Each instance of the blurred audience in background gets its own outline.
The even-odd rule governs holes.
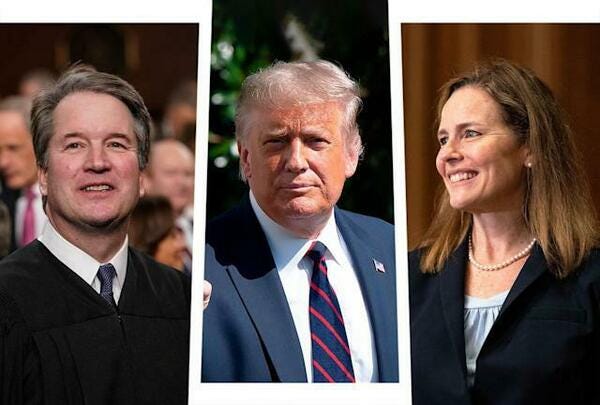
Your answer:
[[[165,107],[161,129],[163,138],[174,138],[182,141],[186,131],[186,127],[193,123],[195,128],[196,114],[197,82],[193,80],[186,80],[178,85],[171,94]]]
[[[140,199],[132,215],[129,230],[129,244],[141,251],[153,257],[156,261],[170,266],[180,271],[184,271],[184,256],[186,252],[186,244],[183,234],[175,224],[176,215],[168,199],[161,196],[148,196]]]
[[[48,70],[43,68],[36,68],[24,74],[19,84],[19,94],[24,97],[32,100],[39,92],[53,84],[55,80],[55,76]]]
[[[153,143],[151,149],[148,165],[143,175],[144,187],[148,195],[167,197],[175,213],[177,226],[184,234],[187,249],[186,271],[191,271],[191,255],[193,244],[192,236],[193,232],[193,207],[194,185],[194,156],[190,149],[178,140],[172,139],[164,139]]]
[[[42,204],[37,178],[37,168],[29,126],[29,117],[31,106],[30,100],[21,96],[12,96],[0,101],[0,173],[3,183],[3,187],[0,198],[7,206],[13,224],[11,234],[10,251],[26,245],[37,237],[41,232],[46,219]]]
[[[11,221],[10,214],[6,205],[0,200],[0,259],[5,257],[10,253],[11,233]]]

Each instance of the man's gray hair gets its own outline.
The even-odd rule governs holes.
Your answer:
[[[20,96],[10,96],[0,101],[0,112],[14,112],[19,114],[23,117],[24,123],[29,132],[30,121],[31,103],[27,98]]]
[[[34,149],[38,166],[44,169],[48,167],[48,145],[53,133],[53,113],[60,101],[68,95],[79,92],[91,92],[110,95],[121,101],[126,105],[133,117],[133,127],[137,140],[137,146],[138,162],[140,169],[144,169],[148,161],[150,145],[150,116],[141,96],[131,85],[124,80],[114,75],[97,71],[92,66],[81,64],[76,64],[63,73],[55,84],[42,92],[34,99],[31,114],[31,130],[33,137]]]
[[[277,62],[269,67],[247,77],[244,81],[241,88],[235,120],[236,138],[241,141],[250,133],[253,125],[252,118],[252,110],[257,107],[279,109],[318,103],[333,102],[339,103],[342,114],[342,131],[346,138],[347,146],[353,149],[359,157],[364,152],[356,118],[362,103],[359,94],[359,86],[343,70],[332,63],[322,60],[312,62]]]

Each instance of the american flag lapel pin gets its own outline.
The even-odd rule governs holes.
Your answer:
[[[383,264],[375,259],[371,259],[373,260],[374,267],[376,271],[381,273],[385,273],[385,268]]]

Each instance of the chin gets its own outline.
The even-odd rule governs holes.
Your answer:
[[[115,216],[111,216],[109,217],[105,217],[87,218],[82,221],[88,227],[97,230],[111,230],[117,228],[125,222],[126,219]]]
[[[293,218],[304,218],[311,217],[319,215],[323,215],[329,212],[329,209],[323,208],[321,205],[315,204],[311,201],[310,202],[302,201],[292,201],[285,207],[284,211],[288,217]]]
[[[450,202],[450,206],[455,209],[457,210],[470,212],[473,209],[474,205],[472,202],[463,200],[453,199],[451,197]]]

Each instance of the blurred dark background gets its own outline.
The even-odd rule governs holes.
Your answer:
[[[325,59],[338,64],[360,83],[364,107],[358,118],[366,154],[356,173],[346,184],[339,207],[393,221],[393,195],[391,137],[387,0],[365,0],[299,1],[275,0],[267,2],[258,0],[220,0],[213,3],[210,120],[207,196],[207,219],[211,218],[235,205],[247,190],[247,186],[238,177],[238,159],[234,136],[234,123],[235,105],[241,84],[245,77],[259,69],[278,61]]]
[[[196,80],[197,72],[198,40],[198,24],[0,24],[0,53],[3,57],[0,79],[0,98],[19,93],[19,83],[24,74],[41,69],[56,76],[73,62],[80,61],[93,65],[99,70],[119,75],[132,84],[142,95],[152,115],[153,120],[157,123],[161,121],[165,104],[173,90],[181,83],[187,80]]]
[[[433,127],[437,90],[453,76],[469,69],[478,61],[492,57],[502,57],[532,69],[552,90],[559,103],[566,112],[568,121],[572,128],[590,183],[596,208],[600,207],[600,166],[598,162],[600,147],[597,119],[600,109],[600,24],[401,24],[402,40],[404,99],[405,148],[409,246],[415,246],[423,235],[432,218],[433,204],[437,188],[442,184],[434,165],[438,146]]]

